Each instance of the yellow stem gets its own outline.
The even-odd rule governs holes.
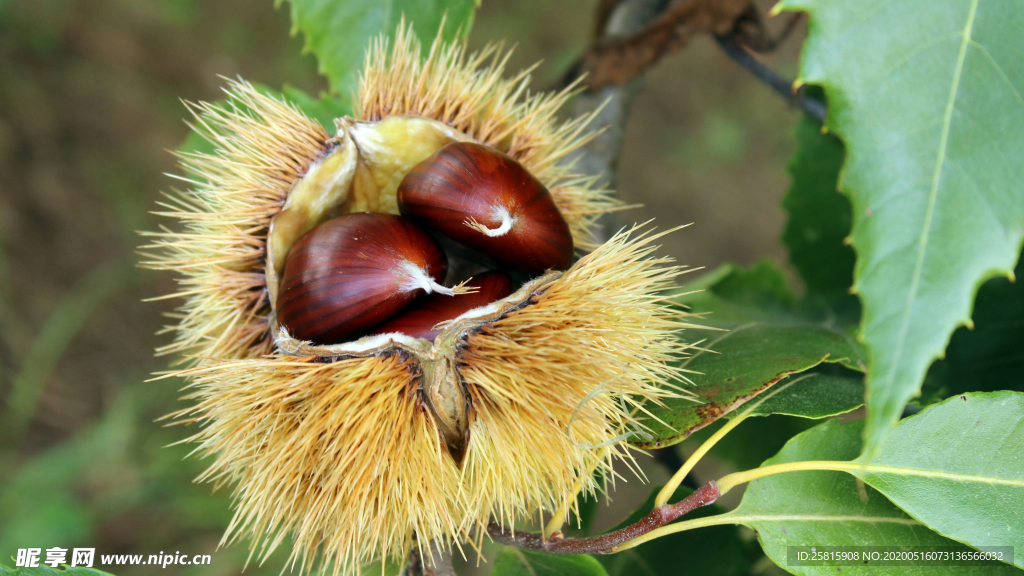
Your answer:
[[[597,465],[596,462],[587,476],[581,474],[577,479],[574,485],[571,498],[567,497],[563,502],[559,510],[554,514],[546,525],[543,531],[543,535],[545,539],[550,538],[552,534],[561,530],[568,517],[571,504],[579,493],[583,488],[584,479],[593,475],[595,469]]]
[[[892,467],[867,465],[854,462],[832,461],[801,461],[768,466],[727,475],[716,482],[721,496],[736,486],[760,478],[780,473],[800,471],[848,471],[881,472],[892,471]],[[624,543],[616,547],[616,552],[626,550],[663,536],[697,528],[727,524],[738,524],[742,521],[728,514],[719,515],[683,521],[654,529],[639,537]],[[705,443],[713,444],[716,434]],[[744,419],[744,414],[732,420],[734,421]],[[719,432],[723,434],[728,431],[724,427]],[[680,470],[687,469],[685,464]]]
[[[671,534],[693,529],[711,526],[729,524],[737,524],[741,522],[725,513],[719,515],[682,521],[657,528],[639,537],[621,544],[615,548],[615,552],[620,552],[640,545],[654,539]]]
[[[746,419],[764,402],[782,390],[799,382],[811,376],[811,374],[804,374],[770,390],[747,404],[745,409],[727,422],[724,426],[704,442],[686,461],[657,495],[655,502],[655,507],[665,505],[688,474],[710,449],[728,433]],[[755,324],[755,322],[733,330],[732,334]]]
[[[801,461],[772,465],[727,475],[717,481],[721,495],[725,494],[735,486],[760,478],[781,473],[800,471],[811,471],[886,472],[891,471],[892,467],[866,465],[855,462],[843,461]]]
[[[688,474],[710,449],[728,433],[747,418],[747,414],[741,414],[730,420],[710,437],[689,457],[664,486],[657,496],[654,503],[655,507],[665,505]]]

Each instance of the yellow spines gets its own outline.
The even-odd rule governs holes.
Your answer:
[[[157,352],[207,358],[252,358],[271,351],[264,275],[266,231],[272,218],[278,213],[292,185],[325,150],[328,135],[322,126],[291,106],[259,93],[251,84],[239,81],[228,84],[226,105],[188,104],[195,117],[194,129],[215,147],[214,153],[179,153],[182,167],[191,177],[176,177],[190,186],[189,191],[167,194],[159,214],[179,221],[181,230],[142,233],[154,240],[142,248],[149,268],[179,272],[179,292],[166,297],[185,299],[176,316],[178,323],[164,330],[175,334],[175,341]]]
[[[587,141],[587,118],[561,123],[553,116],[574,91],[530,95],[526,90],[529,70],[508,80],[501,78],[508,55],[493,47],[469,56],[461,45],[435,41],[425,59],[409,28],[402,25],[391,43],[381,38],[370,48],[361,82],[357,118],[338,121],[337,129],[370,130],[384,118],[419,116],[503,151],[522,163],[548,187],[571,228],[577,248],[596,249],[563,273],[543,277],[483,320],[463,319],[441,343],[376,341],[330,350],[297,346],[310,356],[275,355],[266,271],[268,229],[312,165],[360,134],[335,136],[291,106],[264,95],[240,80],[230,84],[228,105],[193,104],[197,127],[215,146],[214,153],[180,155],[191,190],[169,196],[162,214],[181,221],[181,230],[153,232],[146,266],[178,271],[182,305],[168,329],[176,340],[159,352],[180,354],[195,367],[176,373],[190,381],[187,398],[197,404],[174,416],[204,426],[190,438],[199,454],[214,459],[202,480],[232,487],[237,510],[224,541],[247,538],[256,558],[266,558],[288,535],[294,541],[290,562],[306,571],[317,567],[348,575],[370,560],[399,559],[432,541],[443,548],[483,537],[485,524],[554,512],[584,492],[598,491],[592,473],[619,458],[631,463],[622,441],[644,431],[643,403],[683,392],[673,385],[680,378],[670,363],[687,351],[677,338],[686,316],[661,297],[681,270],[653,255],[655,236],[630,230],[597,247],[590,230],[597,216],[619,205],[565,162],[565,156]],[[469,401],[466,450],[460,466],[440,441],[437,426],[420,390],[424,365],[456,366],[447,381],[463,386]]]

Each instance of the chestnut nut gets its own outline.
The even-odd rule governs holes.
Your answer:
[[[540,273],[549,269],[565,270],[571,265],[573,254],[573,242],[570,229],[549,191],[517,161],[487,146],[468,142],[455,142],[443,147],[430,157],[411,169],[399,185],[397,195],[400,213],[438,230],[447,236],[496,260],[507,267],[533,273]]]
[[[435,240],[407,219],[400,216],[376,213],[354,213],[328,220],[303,235],[288,253],[282,277],[277,312],[279,321],[297,338],[323,344],[339,343],[359,335],[394,315],[421,294],[435,292],[448,297],[468,291],[462,287],[451,289],[440,285],[447,272],[447,257]]]
[[[492,271],[478,276],[467,282],[467,287],[479,288],[477,292],[448,297],[440,294],[432,294],[423,299],[410,305],[410,307],[372,331],[371,334],[383,334],[396,332],[433,341],[442,330],[433,328],[439,323],[456,318],[471,309],[487,305],[510,295],[513,290],[513,285],[509,277],[502,272]]]

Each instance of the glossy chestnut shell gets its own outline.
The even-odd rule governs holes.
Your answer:
[[[453,319],[474,308],[481,307],[508,296],[514,291],[511,279],[505,273],[493,271],[479,275],[466,284],[470,287],[479,288],[477,292],[462,294],[451,297],[441,294],[432,294],[411,304],[408,308],[372,331],[371,334],[381,334],[397,332],[410,336],[433,341],[442,330],[434,328],[438,323]]]
[[[433,289],[446,290],[436,284],[442,281],[447,271],[447,258],[440,246],[429,235],[407,219],[400,216],[376,213],[355,213],[328,220],[303,235],[290,250],[286,258],[277,305],[277,318],[294,337],[320,344],[332,344],[347,341],[393,316],[422,294]]]
[[[413,168],[400,183],[397,193],[398,205],[402,214],[436,229],[451,238],[492,258],[507,267],[536,274],[549,269],[566,269],[572,264],[573,242],[570,229],[549,191],[517,161],[487,146],[474,143],[458,142],[444,146],[433,155]]]

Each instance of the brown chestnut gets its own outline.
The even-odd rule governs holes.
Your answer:
[[[510,268],[536,273],[549,269],[565,269],[570,266],[573,254],[573,241],[569,227],[548,190],[517,161],[487,146],[464,141],[445,145],[429,158],[412,168],[399,185],[397,193],[398,205],[402,214],[435,228],[451,238],[483,253]]]
[[[466,291],[462,288],[451,289],[440,285],[447,271],[447,258],[437,242],[409,220],[400,216],[372,213],[356,213],[328,220],[303,235],[288,253],[283,271],[277,310],[278,320],[297,338],[323,344],[343,342],[373,327],[394,315],[421,294],[434,292],[449,296]]]
[[[513,285],[509,277],[501,272],[488,272],[478,276],[466,283],[467,287],[479,288],[477,292],[458,295],[451,297],[434,294],[412,304],[409,308],[373,330],[370,334],[381,334],[398,332],[414,337],[433,341],[442,330],[433,328],[439,323],[453,319],[470,310],[509,296],[512,292]]]

